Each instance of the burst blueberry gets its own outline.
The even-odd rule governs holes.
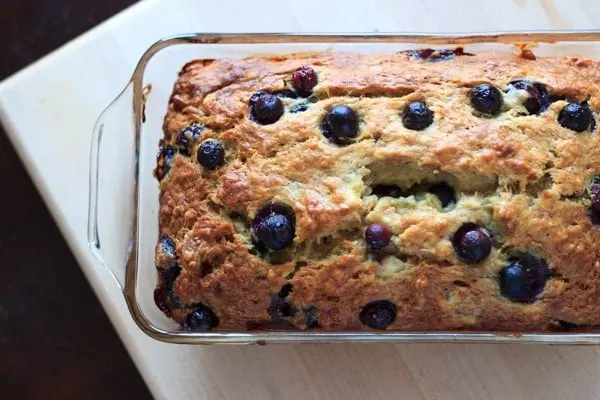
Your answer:
[[[168,296],[165,290],[162,286],[160,286],[154,289],[154,301],[156,306],[164,313],[168,315],[170,315],[170,311],[168,305]]]
[[[161,252],[169,257],[174,258],[175,256],[176,247],[175,243],[169,236],[165,235],[162,235],[159,240],[160,246],[160,250]]]
[[[400,53],[407,55],[415,59],[434,62],[441,61],[451,60],[457,56],[471,56],[475,54],[470,53],[466,53],[462,47],[458,47],[455,49],[435,49],[427,48],[415,50],[411,50],[401,51]]]
[[[175,143],[180,152],[185,155],[189,155],[190,149],[199,138],[204,130],[204,126],[198,123],[194,123],[179,131],[175,139]]]
[[[290,89],[285,88],[287,89],[281,89],[273,91],[272,94],[276,95],[277,97],[284,98],[289,98],[296,99],[297,97],[297,93]]]
[[[529,114],[538,114],[546,110],[550,103],[548,91],[545,85],[541,83],[532,81],[525,79],[518,79],[510,82],[506,91],[517,90],[523,90],[527,92],[528,96],[523,103]]]
[[[165,145],[165,143],[162,138],[159,144],[159,151],[157,157],[157,166],[155,170],[155,174],[156,178],[160,181],[167,175],[170,170],[174,157],[176,153],[175,148],[169,145]]]
[[[317,309],[313,306],[311,306],[304,310],[304,320],[306,327],[306,329],[316,329],[320,327]]]

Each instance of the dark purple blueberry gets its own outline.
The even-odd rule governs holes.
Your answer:
[[[202,331],[209,331],[219,326],[220,321],[218,317],[210,308],[200,304],[196,309],[189,314],[185,320],[182,325],[185,330]]]
[[[293,288],[292,284],[288,282],[281,288],[279,294],[278,292],[278,296],[281,298],[284,298],[288,296],[293,290]]]
[[[370,249],[377,250],[381,249],[385,247],[390,244],[392,235],[392,231],[386,226],[382,224],[377,223],[373,223],[368,226],[365,231],[365,238],[368,245]]]
[[[278,295],[272,295],[271,298],[271,302],[268,311],[269,315],[274,319],[289,317],[295,315],[296,311],[295,307],[288,302],[283,298]]]
[[[499,282],[501,294],[513,302],[528,303],[534,302],[536,298],[543,290],[547,280],[550,275],[546,262],[543,260],[528,254],[514,259],[499,272]]]
[[[304,95],[310,94],[312,90],[317,84],[317,75],[314,69],[308,66],[302,66],[292,73],[292,85],[299,94]]]
[[[159,285],[160,286],[164,287],[164,291],[168,299],[176,306],[180,306],[182,305],[181,301],[178,296],[174,292],[174,285],[175,281],[181,272],[181,268],[177,265],[173,265],[166,269],[159,269],[160,273],[161,281]]]
[[[161,269],[162,282],[168,292],[171,292],[175,281],[181,272],[181,267],[177,266],[172,266],[166,269]]]
[[[314,306],[310,306],[310,307],[304,310],[304,320],[306,327],[306,329],[316,329],[320,327],[319,323],[317,310]]]
[[[440,182],[431,186],[428,191],[433,194],[437,196],[440,201],[443,208],[456,203],[456,197],[454,188],[444,182]]]
[[[396,317],[397,309],[396,305],[390,301],[386,300],[377,300],[371,302],[364,306],[359,316],[361,323],[373,329],[377,329],[381,330],[386,329],[389,325],[393,323]]]
[[[265,125],[272,124],[279,120],[284,111],[283,104],[278,96],[274,94],[265,92],[257,92],[251,96],[249,103],[249,117],[260,124]]]
[[[593,183],[591,187],[590,194],[591,200],[590,215],[592,222],[596,225],[600,225],[600,182],[598,183]]]
[[[422,130],[426,128],[432,124],[434,117],[434,113],[422,102],[413,102],[409,103],[403,111],[401,116],[403,124],[406,128],[413,130]]]
[[[280,89],[272,92],[272,94],[273,94],[281,98],[290,98],[294,99],[297,98],[297,93],[290,89]]]
[[[492,246],[491,240],[488,234],[483,231],[479,226],[473,223],[465,223],[456,231],[452,238],[452,243],[458,257],[464,262],[470,264],[481,262],[490,254]]]
[[[372,194],[376,195],[378,197],[390,197],[397,198],[406,196],[403,190],[397,185],[392,185],[381,184],[374,186],[372,190]]]
[[[170,311],[168,305],[168,296],[166,292],[162,286],[158,286],[154,291],[154,301],[157,307],[164,313],[168,315],[170,315]]]
[[[351,143],[353,139],[358,136],[359,124],[358,118],[353,109],[345,105],[334,105],[323,119],[321,126],[323,135],[336,144],[343,145]]]
[[[282,204],[271,204],[262,208],[257,214],[252,223],[252,229],[253,233],[259,241],[267,247],[273,250],[280,250],[291,244],[295,235],[295,216],[293,211],[289,206]]]
[[[548,91],[545,85],[538,82],[534,82],[524,79],[516,79],[518,80],[511,81],[508,86],[508,91],[516,89],[526,91],[530,95],[523,103],[529,114],[538,114],[546,110],[550,103]]]
[[[303,112],[307,110],[308,110],[309,105],[308,104],[303,102],[304,103],[300,103],[292,105],[289,109],[289,112],[292,113],[296,113]]]
[[[555,321],[559,329],[562,330],[566,331],[576,329],[580,327],[578,324],[571,322],[563,320],[557,319]]]
[[[489,84],[480,84],[472,89],[470,93],[470,99],[472,107],[476,110],[484,114],[495,115],[500,112],[503,102],[502,92],[495,87]]]
[[[464,52],[462,47],[458,47],[455,49],[434,49],[428,48],[416,50],[410,50],[399,52],[405,54],[413,58],[426,61],[432,61],[432,62],[449,60],[454,58],[457,56],[471,56],[474,54]]]
[[[207,140],[202,143],[199,147],[197,153],[197,160],[200,165],[209,170],[213,170],[219,167],[224,164],[225,160],[225,151],[223,147],[220,143],[215,140]]]
[[[205,128],[202,124],[194,123],[189,126],[183,129],[177,134],[175,142],[177,147],[180,151],[182,153],[189,156],[190,148],[198,139],[201,135]]]
[[[594,117],[592,112],[587,103],[580,104],[576,103],[569,103],[561,110],[558,117],[558,121],[561,126],[577,132],[582,132],[589,129],[592,124]]]
[[[164,235],[162,236],[161,236],[159,240],[161,247],[161,252],[169,257],[173,258],[175,257],[176,247],[175,242],[168,236]]]
[[[164,140],[161,140],[159,146],[159,152],[157,156],[157,166],[155,170],[155,174],[156,178],[160,181],[167,175],[170,170],[172,163],[174,157],[176,152],[172,146],[164,144]]]

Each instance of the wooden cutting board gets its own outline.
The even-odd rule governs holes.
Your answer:
[[[0,84],[0,117],[9,135],[88,278],[155,397],[161,399],[453,399],[600,399],[600,347],[590,346],[423,344],[415,345],[317,345],[227,346],[188,346],[163,344],[145,337],[133,323],[115,281],[88,253],[86,239],[89,149],[92,127],[99,113],[115,96],[125,83],[143,51],[160,37],[183,32],[338,31],[373,31],[438,32],[541,29],[581,29],[600,28],[600,2],[596,0],[432,1],[421,0],[333,1],[312,0],[216,1],[182,0],[147,0],[138,4]]]

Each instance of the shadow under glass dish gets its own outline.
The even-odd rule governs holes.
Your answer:
[[[132,316],[140,329],[153,338],[167,342],[197,344],[229,343],[244,344],[258,343],[335,342],[486,342],[592,344],[600,343],[600,332],[547,333],[467,332],[309,332],[302,331],[234,332],[183,332],[179,325],[165,316],[154,304],[153,294],[157,279],[153,252],[158,238],[158,186],[152,174],[156,162],[157,144],[162,135],[162,124],[174,82],[182,66],[192,59],[243,58],[251,55],[317,51],[350,51],[368,54],[389,53],[429,47],[440,49],[461,46],[469,53],[493,52],[510,53],[519,52],[515,44],[527,43],[532,46],[537,56],[582,56],[600,59],[600,31],[569,31],[565,32],[532,32],[436,35],[422,34],[348,34],[342,35],[308,34],[187,34],[161,40],[149,48],[141,58],[130,80],[119,96],[103,111],[94,128],[90,158],[90,183],[88,233],[89,249],[113,275],[121,288]]]

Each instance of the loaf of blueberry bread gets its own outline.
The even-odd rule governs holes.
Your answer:
[[[553,58],[503,54],[468,54],[459,50],[425,50],[386,55],[365,55],[333,52],[230,59],[192,61],[183,67],[170,98],[155,174],[160,183],[159,240],[155,250],[159,281],[154,297],[159,308],[188,330],[440,331],[479,330],[524,332],[529,331],[591,330],[600,325],[600,138],[595,115],[600,108],[600,61],[577,57]]]

